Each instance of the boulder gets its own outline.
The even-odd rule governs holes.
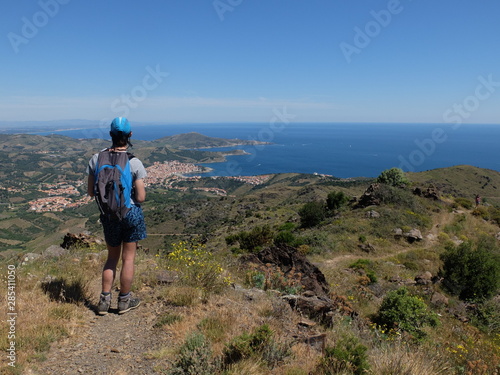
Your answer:
[[[305,256],[301,254],[293,247],[286,245],[279,245],[264,249],[258,253],[241,257],[241,262],[245,264],[254,264],[262,268],[270,266],[278,269],[283,273],[285,277],[293,276],[295,277],[300,274],[300,278],[295,278],[302,286],[304,291],[310,291],[318,296],[326,296],[329,292],[329,286],[323,273],[314,265],[307,260]]]
[[[32,262],[37,259],[41,257],[41,255],[36,253],[27,253],[22,256],[21,263],[22,266]]]
[[[366,214],[367,217],[370,218],[378,218],[380,217],[380,213],[374,210],[369,210]]]
[[[378,198],[376,193],[377,191],[380,187],[380,185],[376,183],[377,184],[371,184],[365,191],[359,199],[357,203],[357,207],[362,208],[374,205],[380,205],[380,198]]]
[[[367,253],[373,253],[375,251],[375,247],[370,243],[362,243],[357,245],[363,251]]]
[[[353,310],[351,305],[343,297],[337,296],[331,298],[327,297],[290,295],[286,295],[281,298],[288,302],[291,307],[307,317],[327,326],[332,326],[336,315],[350,316],[354,318],[357,314]]]
[[[431,304],[435,306],[448,306],[449,302],[448,298],[442,294],[438,292],[434,292],[432,296],[431,297]]]
[[[495,237],[496,237],[496,239],[500,241],[500,232],[498,232]]]
[[[68,252],[67,251],[67,250],[60,246],[54,245],[52,245],[42,252],[42,256],[46,258],[51,257],[60,257]]]
[[[428,271],[425,272],[425,273],[418,275],[415,278],[415,283],[418,285],[429,285],[433,283],[432,278],[432,274]]]
[[[98,240],[92,236],[88,234],[84,233],[75,234],[71,233],[67,233],[63,238],[63,242],[60,246],[64,249],[69,249],[74,246],[89,247],[93,244],[100,244],[101,241]]]
[[[434,185],[431,185],[425,189],[420,187],[416,187],[413,191],[413,194],[424,197],[425,198],[436,200],[440,200],[439,191]]]
[[[403,236],[403,230],[401,228],[398,228],[394,229],[394,238],[398,240],[402,238]]]
[[[423,237],[419,229],[413,228],[408,232],[403,234],[403,235],[407,240],[410,243],[412,243],[416,241],[420,241],[423,240]]]

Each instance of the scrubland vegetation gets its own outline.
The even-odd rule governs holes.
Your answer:
[[[145,207],[150,235],[139,252],[134,287],[144,303],[140,308],[151,315],[151,324],[158,334],[169,333],[162,347],[135,353],[144,361],[155,361],[154,373],[163,374],[277,374],[290,375],[351,374],[498,374],[500,370],[500,273],[499,208],[493,195],[481,206],[475,208],[473,176],[483,171],[472,167],[462,184],[448,185],[438,176],[382,174],[370,195],[371,205],[361,205],[363,193],[373,181],[324,179],[316,176],[278,175],[264,185],[248,189],[235,185],[233,197],[215,198],[187,191],[188,199],[159,190],[153,191]],[[6,260],[17,264],[17,310],[19,314],[16,336],[18,355],[16,368],[4,367],[7,373],[19,374],[28,369],[42,368],[52,342],[77,340],[96,298],[93,287],[99,279],[105,253],[103,244],[94,243],[89,246],[75,246],[59,257],[44,257],[20,266],[23,258]],[[339,307],[319,320],[290,305],[283,296],[312,295],[304,289],[306,275],[278,264],[257,265],[246,261],[264,249],[286,247],[318,267],[324,276],[329,289],[325,297]],[[415,194],[415,188],[427,189],[432,183],[440,199]],[[7,327],[1,326],[0,349],[8,350]],[[87,228],[99,236],[94,214],[90,213]],[[500,181],[498,172],[487,171],[491,187]],[[149,308],[160,303],[161,312]]]

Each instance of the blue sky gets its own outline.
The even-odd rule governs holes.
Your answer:
[[[37,121],[83,119],[98,122],[125,115],[135,122],[185,123],[202,122],[269,122],[276,110],[290,114],[299,122],[357,122],[500,123],[500,3],[496,0],[358,0],[354,1],[328,0],[117,0],[96,1],[56,0],[26,1],[6,0],[0,4],[0,121]]]

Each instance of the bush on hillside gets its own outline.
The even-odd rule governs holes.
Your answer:
[[[396,167],[383,171],[377,178],[376,182],[385,184],[396,187],[409,184],[409,181],[402,169]]]
[[[404,287],[397,290],[389,292],[384,298],[375,319],[375,322],[390,329],[397,329],[408,332],[413,335],[418,339],[425,337],[425,332],[421,329],[427,325],[434,327],[439,323],[436,314],[428,310],[427,306],[423,300],[417,296],[410,295],[408,290]]]
[[[441,256],[443,264],[440,274],[444,279],[443,285],[452,293],[458,295],[461,300],[480,301],[486,300],[496,295],[500,288],[500,253],[498,247],[492,238],[483,237],[476,243],[469,241],[463,243],[456,247],[450,244]]]
[[[473,207],[473,202],[469,199],[462,197],[457,197],[459,198],[455,198],[455,202],[454,206],[456,207],[460,206],[466,209],[472,209]]]
[[[305,228],[313,227],[317,225],[326,218],[326,214],[325,205],[321,202],[308,202],[299,210],[299,214],[301,222],[301,226]]]
[[[359,375],[368,373],[370,368],[368,360],[367,347],[359,343],[359,340],[354,336],[347,336],[342,338],[332,347],[329,346],[325,348],[325,353],[319,364],[312,373],[313,375],[326,374],[350,374]]]
[[[349,200],[349,198],[344,192],[340,191],[333,191],[328,194],[326,203],[328,209],[333,211],[339,209],[346,204]]]
[[[220,366],[217,362],[212,359],[212,350],[209,343],[203,335],[199,333],[193,333],[188,337],[181,347],[172,368],[166,373],[169,375],[181,375],[188,374],[211,375],[219,372]]]
[[[233,235],[228,236],[225,238],[226,242],[229,246],[239,243],[240,248],[247,251],[252,252],[258,252],[264,246],[269,245],[273,242],[274,234],[269,225],[265,225],[263,226],[257,226],[253,228],[250,232],[243,231]]]

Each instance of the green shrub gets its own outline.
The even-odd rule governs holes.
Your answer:
[[[473,205],[473,201],[466,198],[460,197],[457,198],[455,198],[455,202],[457,205],[462,207],[466,209],[472,209]]]
[[[264,324],[254,330],[254,332],[250,334],[246,332],[235,338],[228,344],[226,346],[224,350],[224,363],[229,364],[235,363],[243,359],[248,358],[257,353],[262,353],[266,345],[270,343],[272,339],[273,333],[268,325]]]
[[[418,339],[425,337],[425,333],[422,329],[425,325],[436,326],[438,323],[437,315],[429,311],[424,301],[417,296],[410,295],[407,289],[403,287],[397,290],[389,292],[384,298],[375,319],[375,322],[390,329],[396,328],[414,335]]]
[[[403,170],[399,168],[392,168],[384,171],[378,176],[376,182],[386,184],[392,186],[399,186],[409,184],[409,181],[405,174]]]
[[[299,214],[301,222],[301,226],[305,228],[313,227],[317,225],[326,218],[326,214],[325,205],[321,202],[308,202],[299,210]]]
[[[226,237],[226,242],[229,246],[233,245],[238,242],[241,249],[252,252],[258,252],[263,246],[271,244],[273,240],[274,234],[269,225],[267,225],[254,227],[250,232],[243,231],[237,234],[234,234]]]
[[[490,216],[491,220],[495,222],[498,225],[500,225],[500,208],[496,207],[491,207],[489,208]]]
[[[296,239],[292,232],[287,231],[283,231],[278,233],[274,239],[274,243],[277,245],[289,245],[293,246],[296,241]]]
[[[482,331],[490,335],[496,334],[500,340],[500,299],[491,299],[477,305],[475,309],[473,309],[471,316],[471,322],[476,326]]]
[[[361,269],[365,271],[366,275],[370,280],[370,283],[376,283],[378,280],[374,270],[373,269],[373,263],[371,260],[365,259],[359,259],[353,263],[348,267],[350,268],[357,269]]]
[[[453,294],[458,295],[461,300],[481,301],[488,299],[494,296],[498,291],[500,287],[500,254],[498,248],[493,239],[484,237],[475,244],[470,241],[464,242],[457,247],[453,245],[449,245],[446,250],[441,256],[443,264],[440,274],[444,279],[443,285]]]
[[[337,210],[347,203],[349,201],[349,197],[343,192],[341,191],[335,192],[337,191],[333,191],[328,194],[326,203],[329,210]]]
[[[189,336],[181,347],[178,355],[171,369],[166,373],[169,375],[190,375],[194,374],[201,375],[212,375],[218,372],[219,366],[217,362],[212,359],[212,352],[209,344],[201,333],[194,333]]]
[[[341,338],[333,347],[328,347],[325,349],[325,353],[319,364],[313,372],[314,375],[347,374],[359,375],[368,373],[370,368],[367,353],[367,347],[359,343],[359,340],[353,336]]]

